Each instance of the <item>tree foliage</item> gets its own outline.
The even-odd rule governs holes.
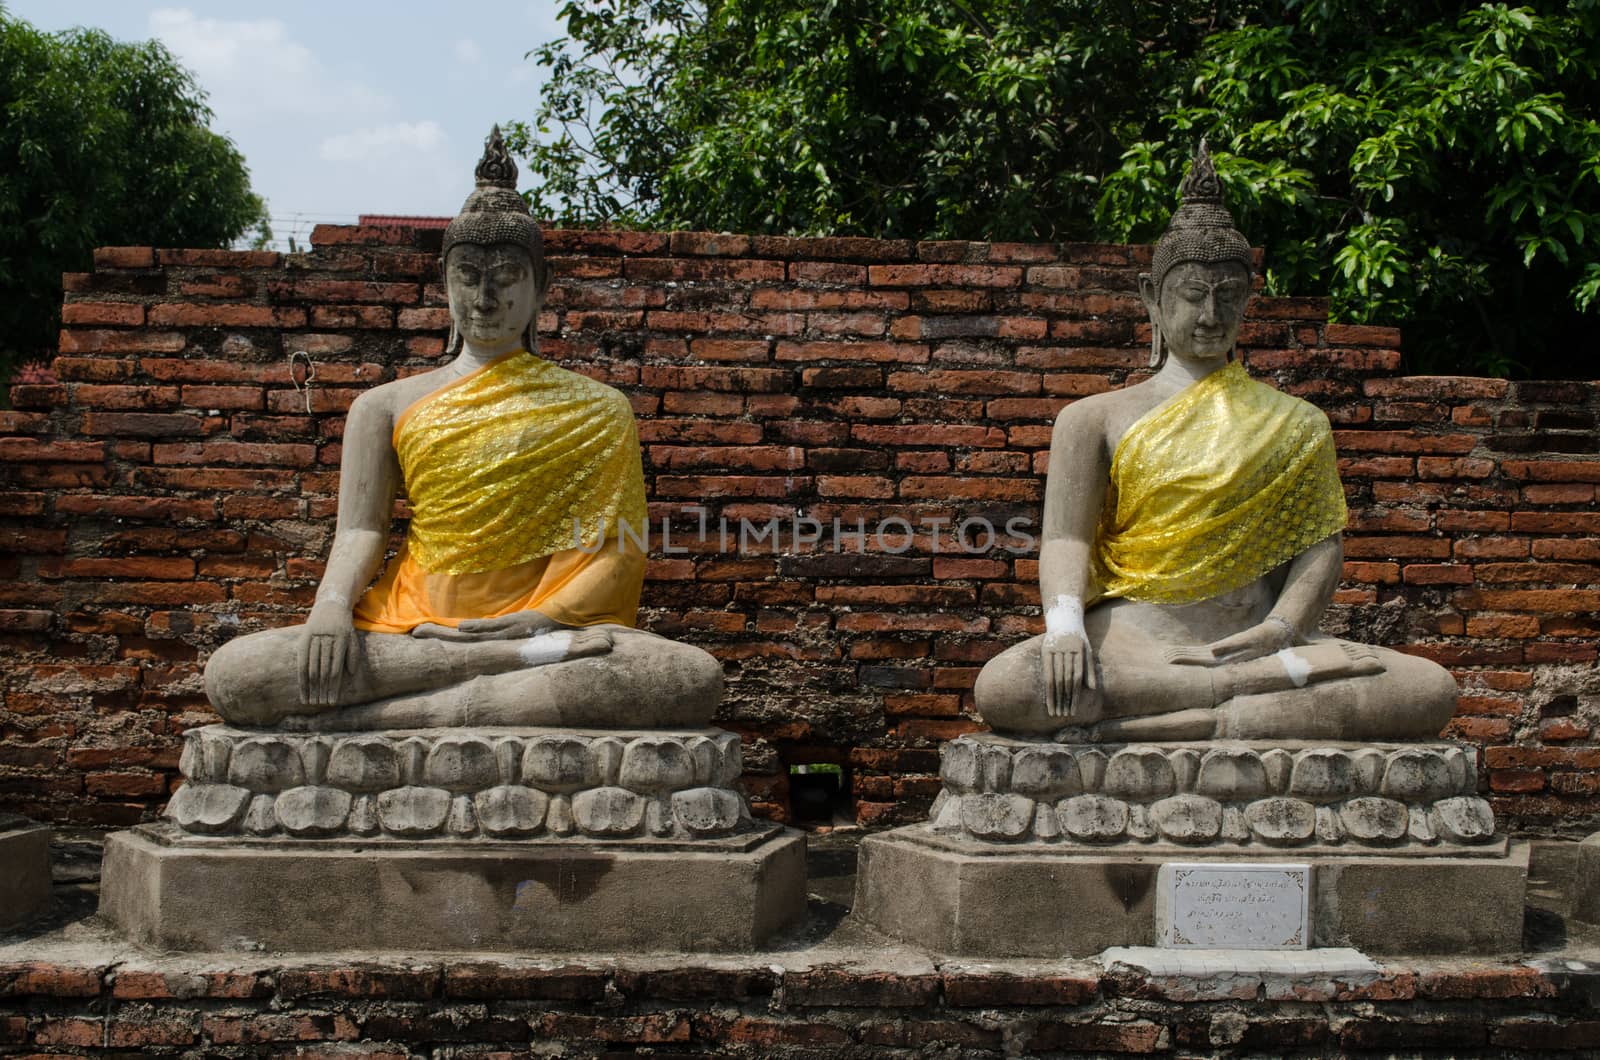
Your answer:
[[[53,346],[59,322],[62,272],[87,270],[95,247],[105,245],[226,246],[264,219],[264,204],[251,192],[245,162],[230,141],[207,128],[211,114],[195,81],[158,42],[120,43],[97,30],[79,29],[46,34],[0,10],[0,293],[0,375],[8,362],[39,355]]]
[[[1528,6],[1408,0],[1175,0],[1161,5],[1118,0],[576,0],[561,8],[568,35],[531,53],[550,73],[533,121],[513,124],[511,141],[529,162],[534,209],[563,222],[921,238],[1151,240],[1161,231],[1195,140],[1207,135],[1243,229],[1267,248],[1269,292],[1331,295],[1338,320],[1405,325],[1412,369],[1591,375],[1591,366],[1572,360],[1600,308],[1600,258],[1594,243],[1600,199],[1600,126],[1595,123],[1600,20],[1595,0],[1540,0]]]

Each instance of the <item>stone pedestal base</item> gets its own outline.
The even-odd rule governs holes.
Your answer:
[[[9,930],[42,913],[49,904],[51,893],[49,858],[50,829],[20,817],[0,814],[0,931]]]
[[[1527,844],[1494,844],[1469,851],[1436,850],[1426,857],[1373,854],[1258,851],[1253,858],[1237,850],[1191,849],[1164,854],[1130,845],[1094,850],[1034,844],[1005,846],[938,834],[924,823],[869,837],[861,845],[854,915],[877,930],[942,954],[979,957],[1086,957],[1114,946],[1153,946],[1156,941],[1156,878],[1163,861],[1298,860],[1312,864],[1312,947],[1352,947],[1372,954],[1505,953],[1520,949],[1528,852]]]
[[[165,822],[116,833],[106,843],[99,913],[135,940],[158,948],[189,951],[256,950],[287,952],[388,951],[738,952],[752,950],[802,918],[806,907],[803,835],[772,825],[721,838],[678,841],[641,838],[590,842],[573,839],[440,842],[210,838],[192,836]]]

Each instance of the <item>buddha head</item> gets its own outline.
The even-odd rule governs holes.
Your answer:
[[[445,231],[440,259],[452,321],[447,353],[455,355],[465,340],[492,349],[520,342],[521,348],[533,351],[537,318],[548,287],[549,269],[544,257],[541,231],[516,188],[517,171],[496,125],[487,139],[484,154],[476,168],[476,187]]]
[[[1155,247],[1151,272],[1140,276],[1140,293],[1149,314],[1152,332],[1151,367],[1158,367],[1169,351],[1180,358],[1207,360],[1231,356],[1250,293],[1252,257],[1249,241],[1237,230],[1223,199],[1221,185],[1203,139],[1181,188],[1182,201]]]

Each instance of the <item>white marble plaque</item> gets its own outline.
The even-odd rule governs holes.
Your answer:
[[[1156,904],[1158,946],[1166,948],[1265,950],[1309,948],[1309,903],[1312,871],[1308,864],[1276,863],[1202,862],[1162,864],[1158,874]]]

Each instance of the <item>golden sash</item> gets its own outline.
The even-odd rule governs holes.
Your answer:
[[[1313,405],[1253,380],[1236,361],[1204,378],[1142,416],[1120,440],[1112,460],[1109,486],[1094,549],[1094,575],[1100,590],[1095,598],[1120,597],[1166,604],[1186,604],[1209,599],[1244,586],[1345,527],[1346,506],[1327,417]]]
[[[519,350],[420,400],[401,414],[394,431],[394,444],[413,511],[404,548],[353,609],[356,628],[379,632],[406,632],[427,621],[455,627],[462,620],[536,610],[566,625],[635,624],[646,558],[630,538],[618,535],[621,520],[643,535],[646,510],[639,446],[631,408],[621,392]]]
[[[615,534],[620,519],[642,532],[646,509],[640,451],[634,419],[626,397],[613,388],[520,351],[497,360],[462,380],[424,398],[401,415],[393,437],[413,514],[408,531],[408,552],[429,573],[459,574],[504,569]]]

